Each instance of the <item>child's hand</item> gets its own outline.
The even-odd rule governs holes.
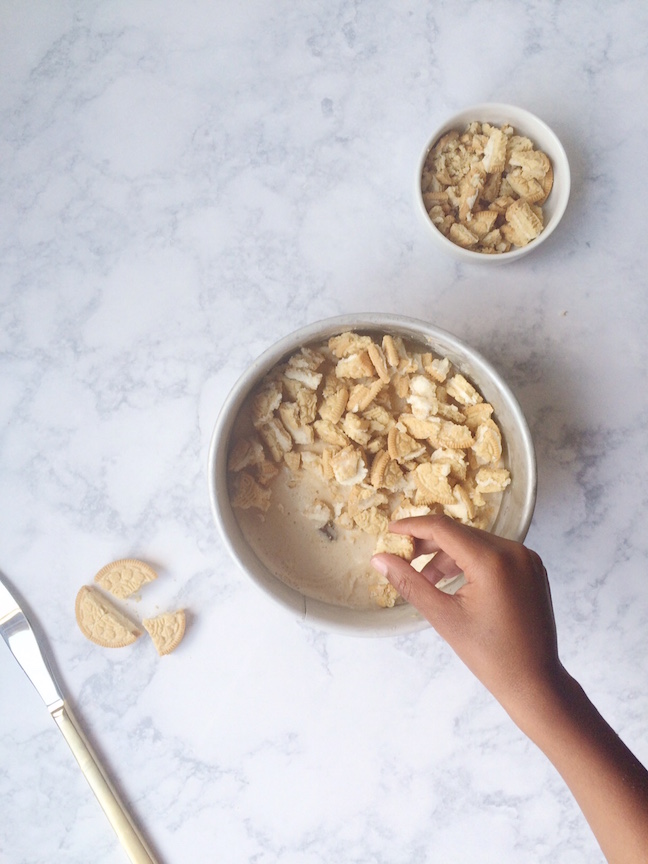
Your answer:
[[[445,516],[427,516],[404,519],[391,524],[390,531],[415,537],[416,555],[438,553],[420,574],[402,559],[385,553],[374,556],[371,564],[385,575],[404,598],[418,609],[487,688],[504,704],[514,707],[511,703],[544,686],[553,686],[562,671],[558,657],[556,633],[548,580],[539,556],[522,545],[458,523]],[[454,596],[443,593],[434,586],[442,578],[463,572],[467,582]]]

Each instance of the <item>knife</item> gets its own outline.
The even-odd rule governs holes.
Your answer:
[[[156,864],[156,860],[137,828],[99,762],[65,699],[29,622],[18,602],[0,576],[0,634],[43,700],[50,714],[63,734],[73,754],[130,859],[133,864]]]

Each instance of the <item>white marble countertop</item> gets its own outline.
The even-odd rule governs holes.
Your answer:
[[[528,417],[538,453],[539,497],[528,543],[542,555],[550,572],[563,660],[641,760],[648,761],[648,551],[646,526],[648,465],[648,319],[645,142],[648,137],[648,17],[644,3],[537,2],[257,2],[54,0],[44,3],[6,1],[0,17],[0,570],[19,589],[44,632],[69,700],[163,864],[210,862],[269,864],[590,863],[602,860],[583,818],[556,773],[430,629],[406,638],[367,640],[312,631],[275,606],[232,564],[212,522],[205,481],[210,432],[227,392],[248,363],[278,337],[320,318],[362,310],[406,313],[449,330],[481,351],[508,380]],[[430,131],[451,112],[481,101],[510,101],[538,114],[558,131],[570,158],[574,188],[564,222],[541,249],[513,265],[488,271],[445,259],[432,244],[412,205],[415,167]],[[121,864],[126,858],[59,732],[8,651],[0,645],[0,861]],[[137,607],[141,614],[182,604],[191,612],[187,637],[175,654],[159,659],[146,639],[124,650],[104,650],[83,639],[74,622],[74,595],[105,563],[136,556],[155,564],[161,576]]]

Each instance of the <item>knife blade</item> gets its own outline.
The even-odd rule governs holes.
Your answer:
[[[156,864],[156,860],[93,751],[64,696],[28,619],[16,598],[0,575],[0,634],[11,652],[43,700],[50,714],[62,733],[87,780],[110,822],[128,856],[133,864]]]

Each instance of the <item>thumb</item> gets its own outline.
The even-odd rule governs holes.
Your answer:
[[[416,570],[406,561],[402,558],[390,553],[381,553],[374,556],[371,560],[372,567],[386,577],[403,599],[419,610],[433,626],[448,614],[454,603],[454,598],[450,595],[444,593],[434,585],[421,573]]]

